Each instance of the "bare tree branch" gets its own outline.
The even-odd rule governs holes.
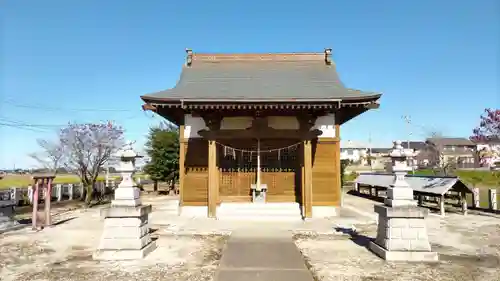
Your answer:
[[[56,174],[58,170],[64,166],[64,159],[65,153],[64,146],[62,146],[60,142],[56,141],[51,141],[42,139],[38,139],[37,142],[42,151],[35,153],[30,154],[29,156],[36,161],[46,169],[50,172]]]

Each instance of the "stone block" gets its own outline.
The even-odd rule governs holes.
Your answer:
[[[110,217],[104,220],[104,228],[113,227],[140,227],[145,224],[149,223],[148,215],[144,215],[140,217],[120,218],[114,218]]]
[[[403,229],[401,228],[392,228],[386,227],[388,228],[380,228],[383,233],[384,238],[389,239],[398,239],[402,238],[402,233]]]
[[[391,207],[383,205],[374,205],[374,211],[379,214],[380,218],[425,218],[428,214],[428,210],[414,206]]]
[[[149,226],[146,224],[139,227],[111,227],[105,228],[102,235],[102,239],[112,239],[116,238],[123,239],[121,238],[132,239],[140,239],[149,233]]]
[[[426,223],[424,219],[420,219],[416,218],[418,219],[409,219],[408,222],[410,228],[426,228]]]
[[[412,201],[414,197],[413,196],[413,189],[408,187],[398,187],[396,188],[388,188],[387,191],[387,198],[398,200],[410,200]]]
[[[389,251],[380,246],[375,243],[371,242],[369,245],[370,250],[383,259],[387,261],[393,261],[416,262],[438,262],[439,258],[438,253],[434,252],[426,251]]]
[[[101,209],[101,217],[108,218],[124,218],[137,217],[141,217],[148,214],[152,212],[152,206],[150,205],[142,205],[138,206],[113,206],[110,208],[105,209]]]
[[[416,230],[417,234],[417,239],[419,240],[423,240],[428,241],[428,237],[427,228],[425,227],[423,228],[413,228]]]
[[[112,200],[111,205],[112,206],[121,207],[119,206],[132,207],[140,206],[142,203],[140,199],[132,199],[128,200],[122,199],[118,199],[120,200]]]
[[[431,247],[429,241],[427,240],[411,240],[410,243],[410,247],[411,251],[431,251]]]
[[[100,242],[98,249],[117,250],[140,250],[152,241],[150,235],[146,235],[139,239],[133,238],[116,238],[106,239],[103,237]]]
[[[390,251],[406,251],[411,250],[411,245],[409,240],[397,239],[385,239],[383,244],[381,246]]]
[[[114,199],[117,200],[131,200],[138,199],[140,196],[140,190],[136,187],[120,187],[116,189],[114,193]]]
[[[122,250],[103,250],[105,249],[97,250],[93,255],[93,260],[131,260],[142,259],[157,248],[156,241],[151,242],[141,249],[137,250],[126,249]]]
[[[386,198],[384,201],[385,205],[392,207],[396,207],[413,206],[417,206],[417,201],[415,201],[412,199],[395,199]]]
[[[407,240],[417,240],[418,238],[418,231],[415,230],[417,229],[409,228],[403,228],[405,229],[401,229],[401,238]]]
[[[409,220],[405,218],[389,218],[386,220],[381,220],[380,219],[379,226],[383,226],[380,223],[381,222],[383,222],[386,227],[391,227],[404,228],[409,227]]]

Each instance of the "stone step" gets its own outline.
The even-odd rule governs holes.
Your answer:
[[[237,216],[235,215],[242,216],[248,215],[251,216],[296,216],[296,215],[300,216],[301,213],[300,210],[267,210],[263,209],[247,210],[223,210],[219,209],[218,211],[217,209],[217,215],[226,216]]]
[[[219,208],[220,209],[235,210],[258,210],[262,209],[269,210],[296,210],[294,209],[300,210],[300,205],[296,203],[222,203]]]
[[[302,217],[299,215],[292,215],[294,216],[288,215],[284,216],[270,215],[271,216],[247,215],[243,216],[239,215],[228,215],[226,216],[222,215],[217,215],[217,219],[223,221],[264,221],[268,222],[270,221],[274,222],[289,221],[296,221],[294,222],[302,221]]]
[[[267,203],[263,204],[243,203],[224,203],[217,209],[217,217],[221,220],[242,220],[249,221],[247,220],[264,221],[297,221],[302,219],[299,205],[294,203]]]

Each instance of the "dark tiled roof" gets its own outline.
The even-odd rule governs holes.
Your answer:
[[[403,148],[408,149],[421,150],[425,148],[426,147],[426,143],[422,141],[410,141],[409,143],[409,147],[407,141],[402,141],[402,144]]]
[[[427,141],[429,143],[438,146],[475,146],[475,143],[470,140],[466,138],[428,138]]]
[[[378,153],[383,154],[388,153],[390,152],[392,148],[372,148],[371,151],[373,153]]]
[[[333,62],[327,63],[327,53],[293,53],[286,54],[192,54],[191,63],[184,66],[178,82],[174,88],[163,91],[142,96],[145,101],[164,100],[209,101],[233,101],[237,100],[254,101],[305,101],[356,100],[376,99],[380,98],[380,93],[367,92],[346,88],[340,80]]]

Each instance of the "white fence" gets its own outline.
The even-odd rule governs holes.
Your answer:
[[[27,187],[13,187],[4,190],[0,190],[0,201],[14,201],[18,205],[25,205],[33,203],[34,186],[29,186]],[[74,200],[80,198],[84,191],[82,183],[78,184],[53,184],[51,192],[51,198],[55,201]],[[104,181],[97,181],[94,187],[94,193],[103,196],[111,193],[111,192],[117,185],[115,181],[110,181],[107,187]],[[45,198],[46,188],[39,188],[39,199]]]

